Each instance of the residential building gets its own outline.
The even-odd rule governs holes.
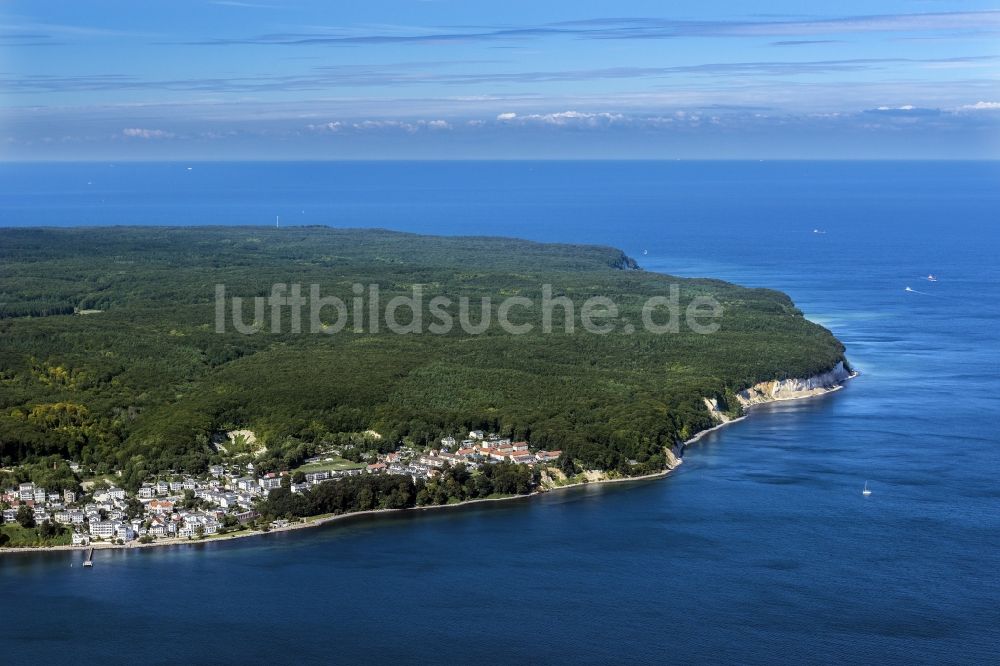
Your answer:
[[[249,477],[242,477],[236,481],[236,485],[239,490],[250,492],[251,491],[255,491],[260,485],[257,479]]]
[[[258,480],[260,488],[267,491],[281,487],[281,477],[269,475]]]
[[[148,529],[148,534],[155,536],[166,536],[168,533],[168,525],[169,521],[165,518],[161,516],[154,516],[150,522],[150,526]]]
[[[216,503],[223,508],[230,508],[238,505],[238,496],[234,493],[218,493],[216,496]]]
[[[248,522],[254,519],[258,516],[257,512],[252,510],[247,510],[233,514],[240,523],[243,524]]]
[[[168,500],[157,500],[153,499],[147,506],[147,509],[151,514],[160,515],[172,513],[174,508],[174,503]]]
[[[115,524],[111,521],[98,521],[90,523],[90,534],[95,537],[102,538],[110,538],[114,536],[115,530]]]
[[[330,471],[324,470],[322,471],[314,472],[305,474],[305,480],[311,484],[314,484],[330,479],[331,475]]]
[[[430,455],[420,457],[418,461],[421,464],[435,468],[441,468],[451,461],[443,455]]]

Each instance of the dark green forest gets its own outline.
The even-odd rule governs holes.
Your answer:
[[[377,446],[388,450],[403,442],[419,446],[476,428],[530,441],[534,447],[563,450],[582,467],[627,471],[663,468],[663,448],[712,424],[701,397],[731,398],[733,392],[763,380],[805,376],[829,369],[843,358],[843,347],[827,330],[806,320],[786,295],[768,289],[748,289],[716,280],[679,278],[643,271],[619,250],[606,247],[537,243],[503,238],[431,237],[385,231],[304,227],[0,229],[0,462],[7,465],[58,456],[82,462],[99,471],[123,468],[131,479],[168,469],[198,472],[217,457],[209,440],[219,429],[250,428],[267,447],[264,468],[295,465],[316,449],[370,429],[383,435]],[[333,334],[290,333],[287,320],[278,333],[266,329],[253,335],[215,331],[215,285],[224,284],[229,296],[269,296],[273,283],[319,284],[324,292],[350,302],[353,284],[378,284],[383,302],[421,284],[425,300],[437,295],[470,297],[478,321],[479,298],[492,297],[492,316],[505,296],[540,299],[543,284],[579,303],[592,296],[607,296],[619,306],[622,321],[640,322],[640,307],[651,296],[667,296],[671,284],[679,284],[682,307],[697,296],[711,295],[724,306],[715,334],[623,332],[598,335],[582,332],[577,308],[575,333],[510,335],[495,325],[477,336],[456,327],[446,335],[379,332],[353,332],[351,325]],[[521,308],[512,319],[540,322],[537,310]]]

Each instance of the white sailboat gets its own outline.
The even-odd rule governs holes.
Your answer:
[[[866,480],[864,488],[862,492],[863,496],[868,496],[870,495],[872,491],[868,488],[868,483]]]

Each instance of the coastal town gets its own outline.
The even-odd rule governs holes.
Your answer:
[[[63,536],[60,545],[82,547],[101,544],[122,546],[199,540],[249,529],[263,531],[287,527],[287,520],[261,521],[260,505],[276,490],[286,487],[291,493],[302,494],[319,485],[367,474],[407,475],[415,482],[433,480],[448,468],[461,465],[470,470],[502,462],[535,467],[558,460],[561,451],[532,450],[528,443],[473,429],[461,440],[449,435],[441,439],[438,447],[421,450],[405,446],[388,453],[372,454],[372,460],[354,464],[340,457],[341,451],[333,449],[310,458],[296,470],[260,473],[253,461],[235,460],[209,465],[205,474],[165,474],[147,480],[132,492],[114,483],[116,474],[82,481],[76,488],[51,489],[27,480],[0,491],[1,524],[17,524],[24,528],[37,528],[40,534]],[[68,463],[74,474],[83,479],[86,471],[76,462]]]

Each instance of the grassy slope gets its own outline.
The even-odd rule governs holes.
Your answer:
[[[70,545],[72,540],[71,532],[67,529],[63,529],[62,533],[49,539],[44,539],[39,536],[37,528],[26,528],[14,523],[6,523],[0,526],[0,533],[7,536],[8,540],[1,540],[0,546],[13,547],[35,547],[65,545]]]

